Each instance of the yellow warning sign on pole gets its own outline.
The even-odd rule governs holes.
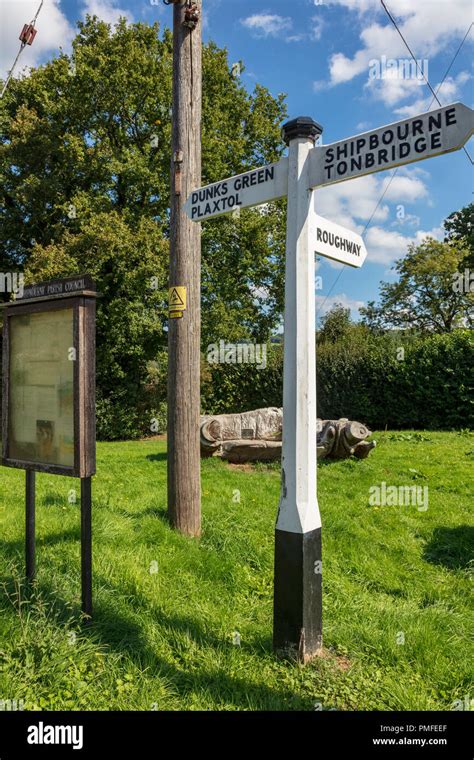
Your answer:
[[[187,291],[186,287],[180,286],[174,286],[169,289],[169,314],[170,318],[182,318],[183,314],[187,307],[186,305],[187,301]]]

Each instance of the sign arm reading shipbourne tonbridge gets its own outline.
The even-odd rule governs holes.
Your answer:
[[[333,143],[321,147],[317,146],[311,153],[310,188],[321,187],[433,157],[461,149],[474,132],[474,112],[462,103],[455,103],[448,106],[434,110]]]

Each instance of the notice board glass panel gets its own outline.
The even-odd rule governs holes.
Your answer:
[[[74,312],[72,308],[10,316],[10,376],[9,431],[9,457],[15,460],[74,467],[74,361],[70,351],[74,346]]]

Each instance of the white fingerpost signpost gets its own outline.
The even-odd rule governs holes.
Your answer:
[[[305,662],[320,650],[322,645],[322,578],[321,523],[317,497],[317,461],[316,456],[317,436],[315,320],[315,269],[314,242],[310,239],[311,225],[310,155],[317,137],[322,134],[322,128],[309,117],[301,117],[287,123],[283,128],[283,135],[289,151],[287,228],[285,286],[282,476],[280,499],[275,534],[274,616],[273,645],[276,652]]]
[[[361,267],[368,253],[359,235],[321,217],[316,213],[313,189],[461,149],[474,131],[474,112],[464,104],[456,103],[451,105],[325,146],[314,146],[315,141],[323,129],[309,117],[301,117],[284,124],[282,133],[290,154],[277,162],[193,191],[185,202],[185,210],[191,220],[198,222],[244,208],[262,204],[288,196],[285,289],[282,479],[280,499],[275,533],[275,559],[273,645],[276,653],[306,662],[322,651],[322,574],[321,521],[317,496],[317,435],[315,311],[315,253],[354,267]]]

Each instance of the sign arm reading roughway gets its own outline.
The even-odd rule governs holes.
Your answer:
[[[365,260],[367,255],[367,250],[361,236],[316,214],[314,210],[310,217],[310,240],[316,252],[317,253],[326,257],[357,268],[361,267]]]

